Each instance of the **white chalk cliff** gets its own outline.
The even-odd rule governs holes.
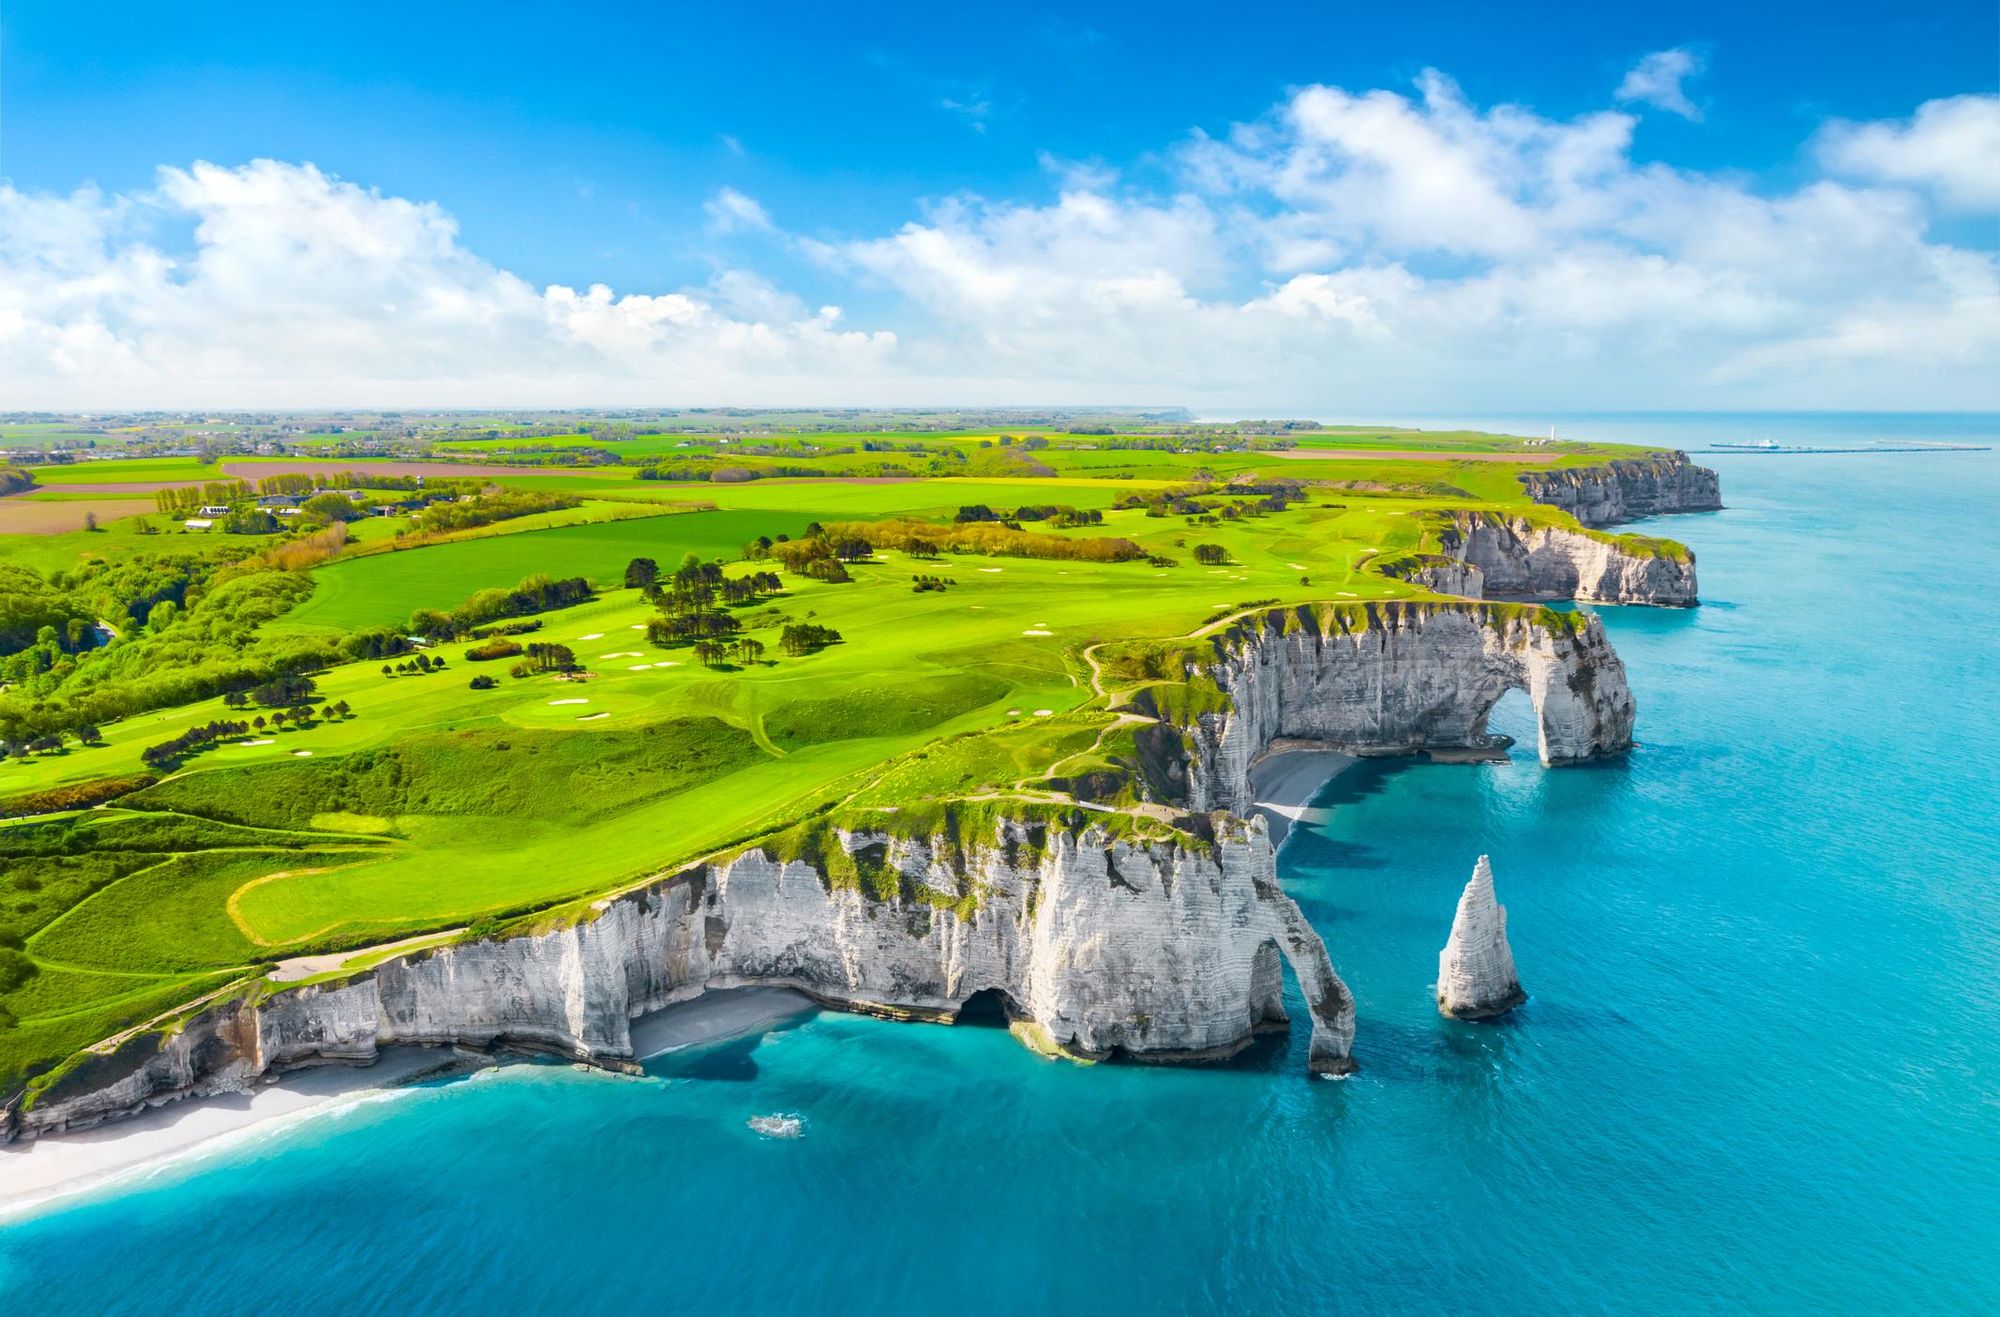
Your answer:
[[[1473,1020],[1497,1017],[1525,1001],[1507,936],[1505,908],[1497,902],[1488,856],[1480,855],[1471,878],[1460,897],[1449,939],[1440,956],[1436,999],[1441,1013],[1454,1018]]]
[[[912,1019],[951,1020],[973,994],[992,989],[1045,1048],[1091,1059],[1123,1054],[1163,1062],[1228,1057],[1265,1029],[1286,1027],[1281,962],[1291,964],[1311,1011],[1310,1068],[1335,1076],[1349,1070],[1354,1008],[1317,935],[1277,884],[1271,845],[1261,822],[1236,825],[1208,846],[1118,841],[1094,824],[1071,829],[1001,823],[994,836],[957,843],[876,833],[838,834],[846,859],[896,872],[899,895],[887,900],[828,884],[820,867],[754,848],[725,863],[697,867],[604,902],[593,917],[541,933],[459,943],[398,957],[341,981],[234,999],[198,1013],[170,1033],[143,1033],[72,1071],[14,1114],[17,1135],[76,1128],[141,1109],[166,1097],[224,1091],[304,1063],[372,1060],[380,1047],[402,1043],[504,1044],[616,1069],[632,1066],[631,1018],[720,987],[791,986],[829,1005]]]
[[[1222,711],[1153,724],[1141,742],[1151,817],[1109,821],[1047,805],[990,806],[917,829],[888,813],[864,825],[806,824],[776,839],[602,900],[587,912],[400,955],[338,980],[289,986],[257,981],[214,1003],[89,1052],[0,1108],[0,1139],[78,1128],[178,1096],[230,1091],[301,1065],[370,1059],[391,1043],[509,1045],[613,1069],[632,1066],[631,1019],[714,988],[766,985],[796,988],[827,1004],[907,1018],[950,1020],[976,992],[998,992],[1021,1031],[1045,1048],[1084,1057],[1196,1060],[1230,1055],[1263,1029],[1284,1027],[1282,965],[1291,965],[1311,1013],[1310,1069],[1332,1075],[1351,1068],[1354,1007],[1317,934],[1279,885],[1268,831],[1250,812],[1249,764],[1280,737],[1373,755],[1480,745],[1491,706],[1508,688],[1526,689],[1537,708],[1542,759],[1554,765],[1618,754],[1629,748],[1634,708],[1622,668],[1595,618],[1520,605],[1387,603],[1270,610],[1191,646],[1189,679],[1221,694]]]
[[[1229,699],[1226,711],[1202,715],[1179,736],[1188,751],[1177,756],[1166,737],[1152,768],[1161,796],[1182,796],[1193,810],[1247,814],[1253,804],[1248,767],[1276,740],[1308,743],[1367,757],[1475,749],[1488,745],[1487,719],[1501,696],[1516,688],[1527,692],[1537,713],[1539,758],[1548,765],[1584,762],[1629,751],[1635,708],[1622,665],[1595,617],[1513,605],[1451,605],[1393,601],[1325,609],[1276,609],[1246,619],[1214,638],[1215,660],[1206,671]]]
[[[1435,549],[1384,562],[1384,572],[1422,583],[1440,593],[1470,598],[1567,599],[1600,603],[1684,607],[1699,602],[1694,554],[1683,546],[1581,530],[1525,517],[1465,510],[1440,516],[1434,529]]]
[[[1684,452],[1656,458],[1614,460],[1601,465],[1524,473],[1520,476],[1525,492],[1535,501],[1561,508],[1587,527],[1598,527],[1654,515],[1721,509],[1717,472],[1691,463]]]

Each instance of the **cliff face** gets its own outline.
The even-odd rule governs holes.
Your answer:
[[[1524,473],[1520,477],[1527,495],[1535,501],[1563,509],[1587,527],[1600,527],[1637,518],[1672,513],[1721,509],[1718,475],[1713,470],[1692,464],[1682,452],[1668,457],[1611,461],[1601,466]]]
[[[1409,576],[1440,592],[1474,598],[1574,599],[1588,602],[1683,607],[1699,602],[1693,551],[1628,536],[1625,544],[1576,530],[1493,513],[1455,512],[1438,532],[1438,552],[1419,559]]]
[[[1354,1008],[1317,935],[1278,884],[1269,834],[1251,813],[1250,762],[1281,737],[1372,755],[1482,746],[1490,707],[1509,689],[1525,689],[1537,708],[1541,759],[1555,765],[1617,754],[1629,748],[1634,709],[1622,668],[1596,619],[1515,605],[1386,603],[1270,611],[1216,636],[1181,690],[1219,697],[1195,715],[1146,727],[1147,777],[1191,813],[1171,831],[1092,823],[1080,811],[1004,818],[912,836],[886,813],[879,825],[795,830],[785,842],[672,875],[601,903],[580,923],[402,954],[336,983],[271,986],[193,1013],[172,1031],[139,1031],[117,1046],[90,1052],[47,1085],[0,1110],[0,1139],[62,1130],[116,1117],[173,1097],[231,1091],[298,1064],[371,1060],[382,1046],[401,1043],[508,1044],[615,1069],[632,1065],[631,1018],[718,987],[791,986],[832,1005],[910,1018],[951,1019],[973,994],[995,990],[1038,1045],[1080,1056],[1188,1060],[1225,1056],[1283,1020],[1282,964],[1289,962],[1311,1009],[1310,1068],[1331,1075],[1350,1069]]]
[[[1190,807],[1246,813],[1252,805],[1248,767],[1275,739],[1308,740],[1353,754],[1384,755],[1482,747],[1487,744],[1486,721],[1494,704],[1510,689],[1526,690],[1538,713],[1540,757],[1545,764],[1574,763],[1615,755],[1630,749],[1635,707],[1622,668],[1597,619],[1524,608],[1475,608],[1391,602],[1309,616],[1306,610],[1277,610],[1222,637],[1211,676],[1229,698],[1229,711],[1203,715],[1186,731],[1194,746],[1184,766]]]
[[[590,921],[535,934],[455,945],[396,958],[338,985],[309,985],[208,1008],[172,1034],[141,1033],[108,1054],[93,1055],[13,1115],[11,1134],[33,1135],[96,1123],[172,1097],[230,1091],[283,1069],[327,1060],[370,1061],[381,1046],[402,1043],[508,1044],[615,1069],[631,1065],[631,1018],[718,987],[788,985],[836,1006],[947,1021],[977,992],[994,989],[1045,1046],[1082,1056],[1187,1061],[1231,1055],[1263,1028],[1284,1024],[1281,959],[1293,965],[1311,1011],[1310,1067],[1332,1075],[1349,1070],[1354,1008],[1318,937],[1277,883],[1272,847],[1261,823],[1229,824],[1213,846],[1117,841],[1098,826],[1069,830],[1006,824],[971,847],[864,832],[839,835],[846,857],[898,874],[903,895],[882,901],[854,888],[830,888],[819,867],[754,849],[724,864],[695,868],[607,902]]]

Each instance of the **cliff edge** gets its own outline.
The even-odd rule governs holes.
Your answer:
[[[1533,501],[1563,509],[1584,526],[1596,528],[1660,514],[1720,510],[1719,477],[1714,470],[1692,464],[1683,451],[1657,457],[1613,460],[1602,465],[1527,472],[1519,476],[1525,491]]]

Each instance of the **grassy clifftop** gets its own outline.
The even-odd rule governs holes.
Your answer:
[[[16,647],[0,715],[55,726],[78,699],[206,663],[234,665],[208,698],[139,705],[86,740],[8,735],[0,797],[77,811],[0,825],[0,1092],[86,1044],[282,958],[587,909],[593,896],[750,845],[823,863],[830,880],[881,896],[956,907],[967,893],[926,895],[830,840],[854,832],[975,838],[1006,818],[1175,836],[1170,816],[1145,810],[1138,732],[1153,715],[1183,726],[1225,698],[1197,669],[1245,626],[1377,626],[1391,609],[1457,606],[1379,569],[1387,556],[1426,553],[1440,516],[1564,517],[1526,502],[1517,458],[1555,467],[1603,460],[1599,449],[1537,453],[1508,438],[1375,431],[1316,435],[1290,450],[1188,451],[1063,435],[999,462],[997,435],[896,436],[891,442],[965,451],[982,474],[866,483],[838,475],[738,483],[637,481],[631,469],[528,470],[501,483],[584,495],[581,507],[400,545],[388,519],[361,525],[333,556],[282,568],[242,537],[138,533],[122,521],[95,535],[0,536],[0,558],[36,575],[31,605],[104,624]],[[536,572],[588,582],[588,599],[510,619],[510,643],[559,647],[573,671],[473,658],[471,637],[424,635],[428,620]],[[691,624],[674,588],[653,597],[626,575],[634,559],[651,560],[667,585],[690,554],[720,583]],[[277,719],[243,692],[304,668],[315,706],[345,705],[346,715]],[[223,569],[272,580],[270,610],[230,613]],[[247,725],[147,771],[146,749],[236,722]],[[341,661],[342,645],[366,633],[389,651]],[[1675,552],[1669,542],[1614,536],[1631,552]],[[820,530],[826,557],[785,556]],[[174,478],[156,462],[130,478]]]

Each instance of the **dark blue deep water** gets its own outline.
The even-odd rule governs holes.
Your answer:
[[[1606,611],[1639,699],[1641,748],[1617,767],[1365,765],[1334,785],[1331,820],[1286,850],[1286,876],[1359,999],[1361,1074],[1342,1084],[1305,1078],[1302,1037],[1267,1044],[1234,1068],[1185,1071],[1045,1064],[993,1028],[901,1026],[830,1014],[621,1081],[539,1066],[391,1095],[41,1216],[0,1225],[0,1308],[18,1312],[656,1310],[722,1313],[2000,1311],[2000,453],[1895,457],[1719,457],[1729,511],[1650,525],[1697,546],[1706,603],[1697,612]],[[1479,852],[1491,852],[1531,1002],[1507,1022],[1481,1028],[1440,1021],[1428,995],[1457,892]],[[761,1140],[745,1118],[777,1111],[804,1117],[804,1138]]]

